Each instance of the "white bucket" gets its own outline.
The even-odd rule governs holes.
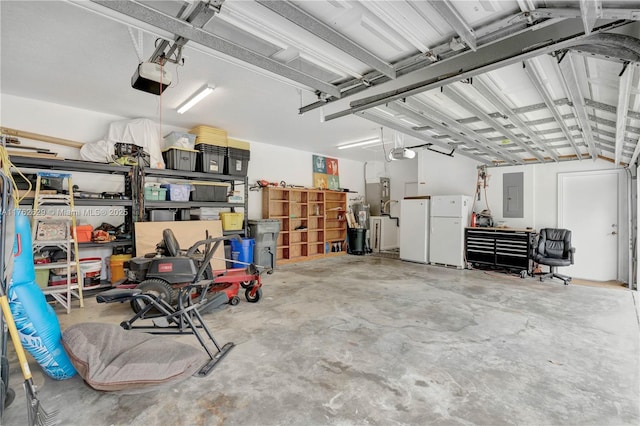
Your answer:
[[[85,258],[80,260],[80,267],[81,271],[84,276],[85,280],[85,285],[90,285],[99,284],[102,268],[102,258]]]

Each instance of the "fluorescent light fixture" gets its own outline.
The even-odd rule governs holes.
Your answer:
[[[183,114],[203,99],[213,91],[215,87],[214,85],[207,85],[200,89],[191,96],[188,100],[178,107],[177,112],[179,114]]]
[[[371,145],[377,143],[381,141],[379,137],[374,138],[345,144],[336,146],[339,149],[346,149],[360,146]]]

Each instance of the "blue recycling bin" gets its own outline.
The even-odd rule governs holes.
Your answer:
[[[244,238],[241,242],[235,239],[231,239],[231,244],[232,259],[236,261],[232,263],[232,268],[244,268],[247,266],[246,263],[253,263],[253,256],[255,241],[253,238]]]

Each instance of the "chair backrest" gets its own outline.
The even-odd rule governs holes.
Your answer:
[[[546,257],[553,258],[566,259],[570,257],[571,243],[571,231],[566,229],[550,228],[545,228],[540,230],[540,234],[538,242],[538,253]]]
[[[179,243],[177,241],[174,234],[171,229],[163,229],[163,238],[164,244],[169,256],[174,257],[178,256],[180,249]]]

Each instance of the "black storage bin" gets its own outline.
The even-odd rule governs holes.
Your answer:
[[[163,158],[167,169],[189,171],[194,171],[196,166],[196,157],[197,151],[181,148],[170,148],[163,152]]]
[[[223,202],[227,201],[227,197],[229,188],[229,184],[218,183],[196,182],[192,182],[192,184],[195,189],[191,193],[191,201],[198,201],[209,202],[207,201]]]
[[[208,173],[222,174],[224,170],[224,162],[226,147],[206,144],[196,144],[197,157],[196,164],[196,171]]]
[[[224,174],[228,175],[239,176],[247,176],[248,164],[250,157],[250,151],[241,149],[233,148],[227,148],[227,153],[225,157],[225,161]]]
[[[174,210],[148,210],[148,220],[153,222],[160,221],[175,221],[176,211]]]

